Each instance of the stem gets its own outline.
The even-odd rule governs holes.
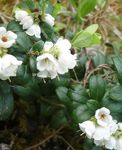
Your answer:
[[[60,132],[65,126],[63,126],[61,127],[52,134],[42,141],[41,141],[38,143],[29,147],[23,150],[30,150],[38,147],[42,145],[48,141]]]

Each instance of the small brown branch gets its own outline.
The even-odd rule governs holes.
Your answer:
[[[50,101],[47,99],[41,96],[40,98],[43,102],[50,103],[48,104],[58,107],[60,107],[64,108],[65,106],[63,104],[55,103],[51,101]]]
[[[63,137],[62,136],[58,136],[58,138],[59,138],[65,142],[68,146],[67,150],[68,149],[75,150],[71,144]]]
[[[41,141],[38,143],[29,147],[23,150],[31,150],[40,146],[47,142],[52,138],[58,134],[62,129],[65,129],[63,128],[67,126],[63,126],[58,129],[52,134],[42,141]]]

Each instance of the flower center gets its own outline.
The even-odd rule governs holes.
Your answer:
[[[47,65],[49,62],[48,58],[45,58],[44,61]]]
[[[104,120],[106,116],[105,114],[101,114],[100,117],[101,120]]]
[[[6,36],[4,36],[0,39],[4,42],[7,42],[8,40]]]
[[[58,47],[57,46],[53,46],[50,50],[50,52],[57,60],[59,56],[60,55],[60,51]]]

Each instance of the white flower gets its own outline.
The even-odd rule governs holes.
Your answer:
[[[57,60],[58,64],[57,71],[59,74],[63,74],[69,71],[67,70],[69,69],[73,69],[76,65],[76,55],[72,55],[70,50],[71,46],[71,43],[66,39],[59,38],[55,44],[54,44],[51,42],[45,42],[44,47],[44,51],[47,52],[51,53]]]
[[[107,108],[103,107],[104,108],[101,108],[97,110],[96,109],[95,118],[97,119],[97,123],[102,126],[104,127],[108,125],[112,120],[112,115],[111,117],[110,112]]]
[[[116,120],[112,120],[108,126],[109,126],[110,132],[112,134],[114,134],[118,129],[118,125]]]
[[[2,57],[0,57],[0,79],[5,80],[12,76],[16,76],[16,73],[19,65],[20,66],[22,63],[22,61],[18,61],[13,55],[7,54]]]
[[[53,56],[53,55],[46,53],[44,54],[43,54],[37,57],[37,68],[39,71],[40,72],[36,75],[39,77],[46,78],[46,77],[50,77],[52,79],[56,77],[57,75],[57,69],[56,69],[58,64],[57,63],[57,62]]]
[[[36,38],[40,38],[41,36],[40,37],[41,31],[41,29],[39,25],[35,24],[34,24],[26,31],[26,35],[27,34],[30,36],[34,36],[34,34]]]
[[[95,131],[93,137],[93,139],[97,141],[102,140],[108,140],[110,138],[111,134],[109,127],[103,127],[98,125],[97,127],[96,125]]]
[[[116,150],[122,150],[122,134],[121,137],[117,138],[116,141]]]
[[[41,71],[37,73],[37,76],[43,78],[51,77],[49,78],[53,79],[56,78],[57,74],[56,70],[52,70],[48,71],[49,70],[43,70],[45,71]]]
[[[51,42],[48,41],[44,43],[44,47],[43,48],[45,52],[49,52],[49,50],[55,45]]]
[[[50,26],[54,26],[54,24],[55,18],[53,17],[49,14],[45,14],[44,21],[50,25]]]
[[[100,146],[104,146],[105,144],[105,140],[94,140],[95,145]]]
[[[28,13],[26,11],[22,10],[16,10],[15,13],[15,17],[17,21],[20,21],[27,16],[28,16]]]
[[[7,30],[3,27],[0,27],[0,47],[7,48],[11,47],[15,42],[17,38],[17,35],[11,31],[5,31]]]
[[[76,65],[76,55],[72,55],[70,50],[71,46],[71,43],[66,39],[59,38],[54,46],[59,51],[58,54],[58,62],[59,66],[58,71],[59,74],[63,74],[69,71],[67,70],[69,69],[73,69]]]
[[[118,129],[122,131],[122,123],[118,123]]]
[[[82,123],[79,123],[80,130],[85,133],[86,133],[87,136],[90,140],[92,138],[95,131],[95,123],[92,121],[86,121]]]
[[[107,149],[116,149],[116,140],[114,136],[112,136],[108,139],[110,140],[105,141],[104,144]]]
[[[23,18],[20,22],[20,23],[23,27],[23,29],[27,29],[31,27],[32,26],[34,22],[33,23],[33,18],[30,16],[27,16],[23,17]]]

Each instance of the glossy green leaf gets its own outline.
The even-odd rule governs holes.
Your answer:
[[[92,11],[93,11],[97,3],[97,0],[81,0],[79,4],[78,11],[79,17],[84,17],[85,16]]]
[[[99,52],[96,52],[96,54],[92,59],[95,66],[96,67],[103,64],[106,64],[106,57],[103,53]]]
[[[10,86],[7,82],[3,81],[0,81],[0,120],[4,120],[8,119],[13,111],[14,107],[14,101],[12,92]]]
[[[97,100],[95,100],[91,99],[87,101],[87,105],[89,109],[95,112],[99,107],[99,104]]]
[[[110,98],[116,101],[118,101],[122,102],[122,86],[117,86],[113,87],[110,91]]]
[[[30,56],[29,61],[30,67],[30,71],[31,69],[32,73],[37,73],[36,61],[36,57],[32,56]]]
[[[58,87],[56,90],[57,96],[59,97],[60,101],[64,103],[65,104],[69,105],[71,102],[71,100],[69,96],[68,95],[68,89],[65,87]]]
[[[122,58],[118,57],[113,57],[113,61],[116,69],[117,71],[119,81],[122,85]]]
[[[65,110],[59,110],[59,111],[55,113],[56,114],[52,116],[52,118],[51,123],[53,127],[58,128],[62,126],[67,124],[68,123],[65,112],[63,111]]]
[[[22,28],[22,27],[18,22],[13,20],[14,21],[9,22],[7,26],[7,30],[15,32],[19,32],[23,31]]]
[[[71,115],[72,118],[75,123],[80,123],[87,120],[91,118],[92,114],[93,115],[91,111],[89,111],[87,105],[83,104],[82,104],[75,109],[73,111]]]
[[[72,42],[73,47],[78,48],[86,47],[90,47],[95,45],[100,44],[101,38],[100,34],[96,33],[96,31],[98,27],[98,25],[96,24],[94,24],[88,27],[84,30],[79,31],[81,32],[75,33],[77,34],[73,37]]]
[[[27,65],[22,65],[18,68],[17,73],[17,75],[15,79],[15,82],[21,85],[21,84],[25,84],[29,82],[32,78],[32,77],[29,66]]]
[[[74,102],[75,101],[81,103],[86,103],[89,98],[89,97],[85,89],[81,84],[76,84],[78,85],[74,85],[72,90],[71,88],[70,91],[70,96]]]
[[[118,102],[114,100],[113,100],[109,97],[105,98],[102,100],[102,106],[107,108],[112,112],[110,113],[114,113],[118,115],[118,114],[122,114],[122,101],[120,102],[119,100]]]
[[[49,24],[45,23],[42,23],[41,26],[42,32],[42,36],[47,40],[53,40],[54,33],[53,26],[52,28]]]
[[[44,44],[45,43],[41,40],[37,42],[33,45],[32,49],[35,51],[39,50],[40,52],[43,48]]]
[[[19,44],[25,51],[25,52],[29,51],[32,45],[31,41],[28,35],[24,32],[18,32],[17,35],[17,42],[16,40],[17,44]]]
[[[106,84],[104,79],[99,75],[93,75],[95,76],[91,76],[89,82],[90,94],[91,98],[92,98],[96,100],[101,101],[101,100],[103,97],[105,93]]]

